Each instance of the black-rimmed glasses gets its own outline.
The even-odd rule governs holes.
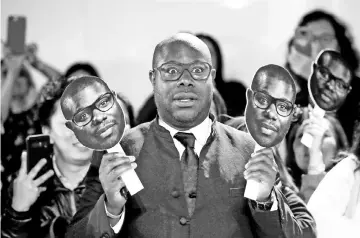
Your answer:
[[[256,91],[250,89],[253,93],[253,99],[255,106],[256,106],[261,109],[268,109],[273,103],[275,106],[276,110],[279,115],[285,117],[289,116],[294,109],[295,108],[294,104],[287,100],[283,99],[278,99],[271,96],[267,94],[262,92]]]
[[[325,67],[315,63],[314,64],[315,69],[316,73],[321,77],[317,77],[319,81],[320,80],[321,80],[325,83],[330,83],[328,82],[334,81],[336,90],[342,93],[346,93],[350,91],[351,90],[351,86],[343,81],[342,79],[336,77],[330,72],[328,68]]]
[[[196,61],[188,64],[184,64],[177,62],[169,62],[165,63],[158,67],[154,69],[159,71],[162,79],[165,81],[177,81],[183,74],[186,69],[190,74],[193,79],[199,81],[205,80],[209,77],[212,67],[209,63],[204,62],[200,61]]]
[[[109,110],[114,104],[115,99],[114,96],[114,92],[107,92],[99,97],[94,103],[87,107],[75,113],[72,120],[77,126],[81,127],[85,126],[92,121],[93,117],[93,111],[94,109],[98,109],[100,111],[105,112]]]

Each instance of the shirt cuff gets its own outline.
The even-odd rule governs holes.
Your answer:
[[[113,230],[115,234],[118,234],[120,231],[124,222],[125,212],[125,205],[120,215],[120,220],[113,226],[110,225],[110,226]],[[108,214],[109,213],[106,206],[105,201],[104,204],[106,214]]]
[[[273,190],[271,195],[273,200],[273,203],[271,208],[270,211],[274,211],[278,210],[278,202],[274,191]]]

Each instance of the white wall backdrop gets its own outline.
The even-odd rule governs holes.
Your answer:
[[[65,70],[73,61],[84,60],[92,62],[98,69],[103,78],[116,90],[121,92],[131,100],[137,111],[151,91],[151,86],[147,77],[151,64],[152,55],[155,45],[165,37],[180,30],[209,33],[219,41],[224,55],[224,70],[226,78],[235,78],[242,81],[248,86],[255,71],[261,66],[268,63],[283,64],[286,44],[301,16],[309,10],[320,7],[335,13],[349,25],[356,40],[356,46],[360,46],[360,1],[356,0],[341,1],[337,0],[226,0],[222,1],[218,0],[106,0],[1,0],[1,38],[6,41],[7,17],[12,14],[18,14],[27,16],[27,42],[36,42],[39,46],[39,57],[61,70]]]

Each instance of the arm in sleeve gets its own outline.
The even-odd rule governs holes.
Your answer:
[[[354,181],[354,170],[356,166],[355,162],[347,158],[345,158],[329,171],[313,194],[308,203],[308,208],[313,215],[317,223],[319,237],[354,237],[358,236],[358,224],[356,224],[355,220],[344,216],[347,206]]]
[[[293,191],[289,189],[289,194],[285,195],[283,193],[280,186],[275,186],[273,192],[275,193],[278,206],[277,210],[272,209],[266,212],[262,211],[257,211],[250,206],[251,213],[255,224],[254,231],[258,237],[307,237],[311,238],[316,237],[315,226],[314,220],[301,199]]]
[[[98,176],[98,166],[91,165],[87,174],[85,182],[86,186],[86,190],[80,200],[80,207],[78,211],[73,218],[70,225],[67,230],[66,237],[100,237],[103,235],[108,234],[105,236],[111,237],[115,237],[115,232],[111,226],[105,211],[104,200],[105,196]]]

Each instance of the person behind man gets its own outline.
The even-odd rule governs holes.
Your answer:
[[[41,167],[47,162],[44,158],[33,168],[28,172],[26,156],[26,152],[22,154],[21,167],[11,189],[12,193],[7,202],[3,206],[4,211],[1,221],[1,237],[63,237],[66,227],[77,210],[79,204],[78,201],[85,188],[83,180],[89,167],[92,154],[92,150],[89,149],[80,144],[72,131],[66,128],[65,123],[65,119],[61,112],[60,103],[61,96],[66,86],[70,83],[72,79],[66,80],[60,77],[59,79],[48,83],[43,89],[42,96],[45,100],[39,105],[39,122],[42,126],[42,132],[49,135],[53,145],[53,159],[50,166],[51,170],[41,177],[36,178]]]
[[[101,160],[100,169],[92,164],[87,175],[87,188],[81,202],[81,208],[74,217],[65,237],[234,237],[278,237],[284,235],[291,237],[307,234],[307,230],[297,223],[287,204],[286,200],[274,185],[277,171],[270,149],[258,154],[249,161],[250,155],[254,149],[254,142],[248,134],[219,123],[209,114],[213,89],[213,81],[216,71],[212,66],[210,51],[202,41],[193,35],[185,33],[178,33],[162,41],[156,46],[153,57],[153,69],[149,72],[159,116],[151,122],[140,125],[128,131],[120,142],[127,156],[114,153],[94,152],[93,162]],[[84,135],[102,129],[114,116],[116,110],[112,109],[102,112],[91,106],[97,99],[94,94],[99,98],[110,91],[106,85],[100,87],[102,80],[94,81],[94,88],[90,90],[66,90],[63,95],[62,108],[68,127],[77,134]],[[132,166],[136,171],[145,188],[126,200],[120,191],[124,186],[120,176]],[[262,180],[264,184],[257,201],[249,201],[243,197],[246,179]],[[85,108],[92,107],[92,120],[86,126],[78,127],[75,115],[79,108]],[[102,136],[112,140],[117,133],[107,130]]]
[[[350,30],[347,24],[341,19],[329,12],[320,9],[316,9],[308,12],[301,18],[292,38],[290,40],[288,46],[287,61],[286,66],[293,76],[296,82],[298,94],[297,95],[296,103],[302,107],[309,105],[309,94],[307,85],[308,79],[310,75],[313,62],[321,51],[325,49],[330,49],[338,51],[348,64],[351,70],[354,74],[359,68],[360,62],[356,47],[353,42],[353,38]],[[341,108],[338,110],[337,115],[341,124],[344,128],[348,141],[352,143],[352,135],[354,131],[354,126],[359,119],[360,109],[358,106],[360,102],[360,94],[358,93],[360,89],[360,81],[357,76],[351,83],[352,89]]]

